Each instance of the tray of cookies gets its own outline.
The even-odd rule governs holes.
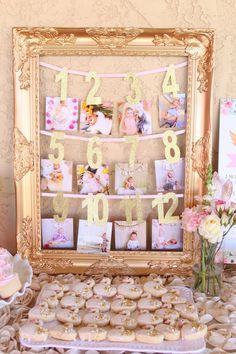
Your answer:
[[[73,280],[70,284],[57,281],[44,285],[37,299],[36,305],[29,311],[28,320],[20,329],[20,338],[22,345],[30,347],[48,347],[107,350],[119,350],[168,353],[201,353],[205,348],[205,342],[204,338],[207,332],[207,326],[199,321],[197,309],[194,303],[191,289],[178,286],[165,286],[162,279],[158,277],[146,281],[142,284],[134,278],[124,277],[121,282],[117,283],[105,277],[97,283],[91,278],[84,280],[79,279]]]

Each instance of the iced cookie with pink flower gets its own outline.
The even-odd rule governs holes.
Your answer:
[[[78,112],[79,102],[78,98],[67,98],[63,102],[59,97],[55,97],[51,96],[46,98],[46,103],[45,122],[46,130],[69,131],[74,131],[78,130]]]

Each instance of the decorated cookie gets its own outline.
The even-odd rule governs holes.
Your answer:
[[[149,313],[148,311],[144,311],[138,315],[137,320],[139,325],[142,326],[154,326],[158,324],[163,322],[163,318],[160,316],[154,313]]]
[[[83,322],[85,325],[94,324],[100,327],[102,327],[108,325],[110,321],[110,315],[111,314],[102,312],[96,311],[92,311],[94,312],[86,313],[83,318]]]
[[[116,296],[117,291],[116,287],[113,286],[105,283],[100,283],[95,285],[93,290],[96,295],[104,297],[108,297],[109,298],[114,296],[115,294]]]
[[[61,299],[63,297],[64,293],[65,292],[69,291],[70,288],[69,285],[65,284],[62,284],[58,281],[56,280],[51,283],[47,285],[47,289],[49,289],[55,291],[59,299]]]
[[[47,303],[42,303],[39,305],[37,305],[31,309],[30,310],[28,314],[29,321],[30,320],[35,320],[39,321],[48,322],[53,321],[55,318],[55,312],[53,309],[49,309]]]
[[[181,296],[179,291],[174,289],[171,289],[173,290],[169,290],[166,294],[163,295],[161,299],[163,303],[177,304],[179,304],[186,303],[187,299]]]
[[[105,340],[107,335],[107,331],[103,328],[100,328],[95,325],[87,325],[89,326],[79,328],[78,332],[79,336],[82,341],[101,341]]]
[[[168,291],[162,284],[162,283],[154,281],[149,281],[145,283],[144,282],[143,288],[145,292],[149,293],[153,296],[156,297],[160,297]]]
[[[136,310],[136,302],[132,300],[128,299],[120,298],[122,299],[117,299],[112,302],[111,305],[111,309],[112,311],[118,313],[116,312],[128,311],[132,312]]]
[[[123,283],[118,286],[118,293],[126,298],[134,300],[140,298],[141,295],[143,291],[141,286],[140,285],[130,284]]]
[[[61,307],[66,308],[75,309],[79,309],[83,307],[85,303],[85,299],[81,296],[75,296],[74,293],[70,293],[67,295],[63,296],[63,297],[60,302],[61,306]]]
[[[93,291],[90,286],[87,285],[87,284],[80,281],[75,281],[71,286],[71,288],[70,288],[73,293],[74,291],[76,295],[80,295],[82,297],[87,300],[93,296]]]
[[[158,316],[162,318],[164,323],[166,324],[170,324],[171,325],[175,323],[179,318],[179,314],[176,310],[167,308],[161,308],[157,310],[156,309],[155,314]]]
[[[162,302],[156,299],[151,298],[151,296],[149,297],[144,297],[139,300],[137,304],[137,306],[139,310],[143,310],[154,311],[158,309],[162,306]]]
[[[100,297],[94,297],[87,300],[86,305],[86,309],[90,310],[93,309],[97,309],[101,312],[106,312],[110,310],[110,304],[107,300],[103,299]]]
[[[137,320],[134,318],[130,316],[130,312],[128,311],[124,311],[124,312],[120,314],[116,314],[111,317],[110,324],[113,326],[121,326],[127,329],[132,329],[136,328],[137,324]]]
[[[64,323],[71,323],[76,326],[77,326],[81,323],[82,319],[78,312],[79,310],[62,309],[58,309],[56,312],[56,319],[61,322]]]
[[[135,340],[135,332],[131,330],[126,329],[123,327],[118,327],[108,331],[107,337],[108,339],[109,340],[113,342],[130,342]]]
[[[203,324],[196,322],[191,322],[193,323],[188,323],[183,325],[181,329],[181,335],[182,339],[189,340],[193,340],[197,339],[202,338],[207,334],[207,326],[204,324]]]
[[[178,340],[180,339],[180,330],[170,325],[164,324],[160,324],[155,327],[155,328],[158,332],[163,334],[164,335],[164,339],[169,341]]]
[[[72,341],[76,339],[77,335],[76,331],[73,329],[73,325],[71,324],[67,324],[63,325],[58,325],[48,330],[51,337],[62,340],[67,341]]]
[[[45,302],[47,303],[49,308],[56,308],[58,306],[59,302],[57,295],[55,294],[56,295],[52,295],[45,298],[41,298],[43,299],[40,301]]]
[[[42,324],[31,323],[27,323],[20,328],[19,332],[20,338],[24,340],[40,342],[44,342],[47,340],[48,336],[48,330],[45,328],[43,328]]]
[[[154,344],[162,343],[164,339],[164,335],[162,333],[158,332],[158,330],[152,327],[149,328],[141,329],[136,332],[136,339],[138,342]]]
[[[179,313],[182,318],[187,319],[193,321],[198,321],[199,319],[198,312],[194,304],[188,303],[184,304],[177,304],[176,303],[175,308]]]

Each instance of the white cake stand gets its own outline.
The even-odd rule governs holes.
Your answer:
[[[4,307],[5,306],[9,305],[14,302],[14,301],[17,297],[22,296],[25,292],[26,288],[30,286],[31,284],[33,273],[32,268],[29,263],[27,259],[22,259],[17,253],[13,258],[13,271],[18,274],[20,280],[22,285],[22,288],[10,297],[5,299],[0,299],[0,309]]]

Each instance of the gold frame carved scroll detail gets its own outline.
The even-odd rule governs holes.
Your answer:
[[[13,60],[14,76],[15,109],[14,164],[16,187],[17,211],[17,238],[18,252],[30,260],[35,272],[45,271],[50,273],[67,272],[84,272],[93,273],[94,269],[101,275],[104,271],[104,265],[109,268],[109,274],[127,273],[146,274],[153,272],[164,274],[188,274],[191,269],[193,258],[193,248],[192,235],[185,232],[183,237],[184,243],[183,251],[178,252],[128,251],[111,251],[109,256],[103,264],[101,258],[94,254],[78,254],[77,250],[41,249],[41,207],[40,174],[39,73],[39,61],[45,56],[121,56],[125,57],[134,56],[150,57],[155,56],[182,57],[186,58],[188,66],[187,73],[187,123],[186,130],[184,206],[189,207],[193,206],[194,196],[204,192],[204,184],[203,179],[206,172],[207,164],[201,161],[210,161],[211,145],[211,127],[210,123],[214,48],[214,31],[203,29],[167,29],[145,28],[60,28],[22,27],[13,29],[13,45],[14,55]]]

